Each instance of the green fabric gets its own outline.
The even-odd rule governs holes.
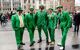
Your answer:
[[[65,11],[61,11],[63,12],[58,14],[58,19],[60,19],[60,26],[62,33],[62,38],[61,43],[64,47],[65,45],[66,39],[68,30],[69,30],[71,23],[71,19],[69,13]]]
[[[17,11],[23,11],[22,7],[20,5],[17,9]]]
[[[34,27],[30,29],[28,29],[30,40],[30,44],[32,44],[34,40],[34,32],[35,28]]]
[[[23,39],[24,28],[19,28],[19,29],[15,31],[15,34],[17,46],[20,46],[20,43],[22,43]]]
[[[56,7],[56,9],[60,8],[64,8],[62,7],[64,6],[60,5]]]
[[[53,12],[53,8],[49,8],[48,10],[52,10]]]
[[[16,15],[12,15],[11,21],[12,23],[13,30],[16,30],[20,28],[20,23],[19,19],[18,14],[14,14]],[[22,15],[23,22],[25,22],[24,17],[24,15]],[[24,25],[25,25],[25,24],[24,23]]]
[[[49,34],[50,34],[50,38],[51,42],[54,42],[55,41],[54,37],[55,39],[55,30],[54,30],[50,28],[48,28]]]
[[[40,4],[39,6],[44,6],[44,4]]]
[[[62,33],[62,37],[61,42],[62,46],[65,46],[67,35],[69,28],[61,28]]]
[[[32,44],[34,40],[34,35],[35,25],[36,27],[35,22],[35,14],[31,13],[27,13],[29,14],[26,14],[25,19],[25,25],[28,30],[30,39],[30,43]]]
[[[34,29],[36,25],[35,22],[35,14],[29,13],[27,15],[26,13],[25,20],[25,26],[28,28],[33,28],[34,26]]]
[[[48,28],[50,36],[51,41],[55,41],[54,36],[55,32],[54,32],[57,25],[57,21],[56,14],[52,13],[53,14],[49,14],[48,17]]]
[[[71,19],[69,13],[65,11],[61,11],[63,12],[58,14],[58,19],[60,19],[60,27],[65,27],[63,28],[67,27],[65,28],[70,28],[71,23]]]
[[[47,25],[47,14],[46,10],[40,11],[40,9],[37,13],[36,11],[36,24],[38,28],[39,38],[39,39],[43,39],[41,37],[41,30],[42,28],[44,32],[46,37],[46,40],[48,40],[48,36]]]
[[[55,13],[51,13],[53,14],[49,14],[48,17],[48,27],[52,29],[55,29],[57,24],[57,18]]]
[[[31,5],[30,10],[33,11],[34,9],[33,5],[32,7]]]
[[[42,25],[47,25],[47,14],[46,10],[40,11],[39,9],[38,12],[36,14],[36,22],[37,26]]]
[[[39,39],[42,39],[41,34],[41,30],[45,31],[44,32],[46,37],[46,42],[48,39],[48,35],[47,26],[43,25],[44,26],[41,25],[39,26],[38,27]]]
[[[20,21],[18,17],[18,14],[16,14],[12,16],[11,20],[13,29],[15,32],[15,34],[17,46],[20,46],[20,43],[22,43],[23,37],[24,27],[22,28],[20,28]],[[24,16],[22,15],[23,23],[24,21]]]

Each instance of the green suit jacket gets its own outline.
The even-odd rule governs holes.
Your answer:
[[[20,27],[20,21],[18,15],[19,14],[14,14],[16,15],[13,15],[11,19],[12,23],[12,26],[14,30],[18,30]],[[22,15],[23,23],[25,20],[24,19],[24,15]],[[24,25],[25,27],[25,24]]]
[[[57,18],[55,13],[51,13],[53,14],[48,14],[48,28],[55,29],[57,25]]]
[[[60,19],[60,27],[62,28],[66,28],[64,27],[69,28],[70,28],[71,23],[71,19],[69,13],[66,11],[62,11],[62,13],[58,13],[58,19]]]
[[[26,13],[25,20],[25,26],[28,28],[32,28],[30,29],[35,28],[36,24],[35,26],[35,14],[34,13],[30,14],[32,13],[28,13],[27,15]]]
[[[37,11],[35,17],[36,15],[36,22],[37,26],[44,25],[48,24],[47,23],[47,14],[46,10],[43,10],[42,13],[39,9],[38,12]]]

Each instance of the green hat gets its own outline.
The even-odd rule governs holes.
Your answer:
[[[42,4],[38,5],[41,6],[45,6]]]
[[[23,11],[22,7],[20,5],[17,9],[17,11]]]
[[[52,10],[53,12],[53,8],[49,8],[48,10]]]
[[[64,6],[60,5],[56,7],[56,9],[60,8],[64,8],[62,7]]]
[[[33,11],[34,9],[33,5],[32,7],[31,5],[30,10]]]

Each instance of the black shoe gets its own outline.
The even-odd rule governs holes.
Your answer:
[[[50,42],[46,41],[46,44],[49,45],[49,43]]]
[[[74,44],[76,45],[72,45],[72,48],[76,49],[79,48],[79,44]]]
[[[42,39],[38,40],[38,43],[41,43],[42,41]]]
[[[21,45],[25,45],[25,43],[20,43]]]
[[[18,46],[18,50],[22,49],[21,48],[21,46]]]
[[[34,42],[30,44],[30,47],[34,45],[35,41],[32,41]]]

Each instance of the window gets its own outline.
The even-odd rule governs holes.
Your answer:
[[[35,0],[33,0],[33,3],[35,3]]]
[[[41,4],[41,0],[39,0],[39,4]]]
[[[30,3],[30,0],[28,0],[28,3]]]
[[[44,4],[46,4],[46,0],[44,0]]]

